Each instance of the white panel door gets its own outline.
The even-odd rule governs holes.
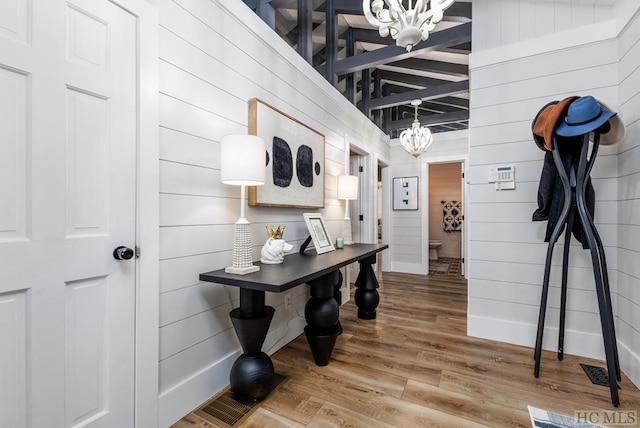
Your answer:
[[[106,0],[1,0],[0,11],[0,427],[131,427],[134,421],[134,357],[135,259],[116,261],[112,251],[119,246],[135,248],[137,139],[136,74],[136,18]]]

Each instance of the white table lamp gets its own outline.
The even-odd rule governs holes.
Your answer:
[[[259,266],[253,265],[250,229],[250,223],[245,217],[246,186],[256,186],[265,184],[266,172],[266,144],[262,138],[250,135],[229,135],[223,137],[221,141],[221,180],[223,184],[241,186],[240,207],[240,217],[235,224],[233,254],[233,265],[224,269],[228,273],[239,274],[243,275],[249,273],[259,271]]]
[[[342,234],[345,246],[354,244],[351,228],[351,220],[349,216],[349,201],[358,199],[358,176],[346,175],[338,175],[337,195],[338,199],[342,199],[346,201],[345,213],[345,217],[343,221]]]

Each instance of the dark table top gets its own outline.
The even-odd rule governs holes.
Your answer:
[[[260,271],[244,275],[226,273],[223,269],[199,274],[200,280],[262,291],[277,292],[282,292],[301,284],[315,279],[339,268],[368,257],[388,248],[388,244],[353,244],[341,249],[318,255],[312,250],[301,254],[297,253],[286,256],[282,264],[263,264],[259,262],[253,264],[260,266]]]

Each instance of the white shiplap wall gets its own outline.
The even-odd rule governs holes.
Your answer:
[[[546,244],[541,243],[545,227],[529,221],[536,204],[535,197],[542,156],[530,139],[530,121],[540,107],[550,100],[572,95],[592,94],[622,111],[628,128],[627,139],[616,147],[602,147],[592,175],[597,194],[596,224],[604,240],[612,289],[622,370],[636,383],[640,385],[640,305],[638,259],[637,182],[639,173],[638,146],[640,108],[638,67],[640,63],[638,2],[634,0],[616,0],[610,11],[594,6],[594,25],[584,20],[571,31],[562,31],[566,26],[551,29],[544,36],[534,38],[531,32],[517,44],[513,35],[504,37],[505,29],[491,29],[486,1],[474,2],[474,53],[470,60],[472,73],[471,152],[470,182],[471,206],[468,212],[470,234],[468,334],[532,346],[535,334]],[[589,255],[573,240],[569,274],[571,284],[568,334],[573,337],[567,352],[603,358],[602,343]],[[554,350],[558,311],[561,244],[555,251],[547,324],[545,347]],[[516,162],[517,191],[496,193],[486,183],[487,168],[491,165]],[[521,14],[520,34],[527,34],[526,28],[540,24],[537,14]],[[554,22],[567,17],[567,6],[588,13],[580,4],[566,4],[552,10],[559,13]],[[519,1],[521,11],[532,6]],[[551,8],[536,1],[536,8]],[[613,20],[600,22],[611,13]],[[483,36],[493,40],[489,46]],[[494,2],[494,7],[506,2]]]
[[[345,172],[345,138],[379,159],[389,161],[389,147],[383,134],[340,94],[336,91],[240,1],[212,0],[154,0],[160,19],[160,265],[160,426],[168,426],[227,385],[230,366],[241,351],[227,313],[239,303],[236,288],[200,282],[197,274],[231,265],[232,230],[239,214],[239,189],[220,184],[219,141],[226,134],[247,133],[248,100],[256,96],[325,135],[325,208],[321,210],[331,234],[339,235],[344,214],[344,203],[335,199],[335,176]],[[254,259],[259,259],[259,251],[266,238],[264,227],[268,224],[287,224],[285,239],[297,248],[307,235],[300,209],[249,207],[246,214],[252,225]],[[282,296],[267,293],[267,303],[277,308],[264,349],[268,354],[275,351],[302,332],[304,305],[308,297],[308,287],[301,286],[291,291],[296,311],[283,312]]]
[[[473,0],[473,28],[472,33],[473,51],[477,52],[567,30],[608,20],[613,17],[612,6],[593,2],[546,1],[514,0]]]
[[[626,10],[623,18],[633,17],[619,37],[620,54],[619,73],[620,82],[619,91],[619,103],[623,118],[627,126],[627,134],[625,140],[619,144],[618,167],[618,229],[617,314],[618,318],[616,324],[622,370],[633,380],[636,385],[640,385],[640,266],[638,262],[640,255],[640,193],[638,185],[640,181],[640,28],[639,5],[634,2],[632,11]]]
[[[470,63],[471,80],[470,163],[469,170],[470,192],[468,218],[469,243],[468,286],[469,299],[468,334],[530,346],[534,344],[547,244],[543,242],[546,222],[532,223],[531,216],[537,205],[537,189],[544,155],[532,141],[530,124],[537,111],[548,102],[569,96],[590,94],[608,103],[616,104],[618,93],[618,59],[615,21],[607,21],[471,54]],[[600,358],[604,356],[590,256],[573,238],[569,266],[569,284],[565,352]],[[601,148],[591,177],[596,191],[595,222],[604,242],[613,295],[617,290],[615,276],[617,265],[617,147]],[[557,349],[557,333],[562,247],[560,242],[554,252],[544,345],[544,349]],[[516,173],[516,190],[497,192],[487,179],[488,167],[504,164],[514,164]]]

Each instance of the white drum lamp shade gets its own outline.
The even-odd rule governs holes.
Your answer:
[[[346,201],[345,213],[345,217],[343,221],[342,234],[345,245],[352,245],[354,242],[352,237],[351,224],[351,220],[349,216],[349,201],[358,199],[358,191],[359,185],[358,176],[348,175],[338,175],[337,193],[337,197]]]
[[[256,186],[265,184],[266,172],[266,144],[262,138],[250,135],[229,135],[222,138],[221,143],[221,180],[223,184],[241,186],[240,207],[240,217],[235,225],[233,253],[233,264],[225,269],[226,272],[236,274],[245,274],[258,271],[259,267],[252,264],[252,249],[250,233],[250,223],[245,217],[246,186]]]
[[[338,199],[351,200],[356,200],[358,197],[358,177],[350,175],[342,175],[338,177]]]
[[[260,137],[249,135],[229,135],[222,138],[221,145],[221,179],[222,183],[230,185],[242,185],[251,186],[264,185],[266,178],[266,145],[264,140]]]

